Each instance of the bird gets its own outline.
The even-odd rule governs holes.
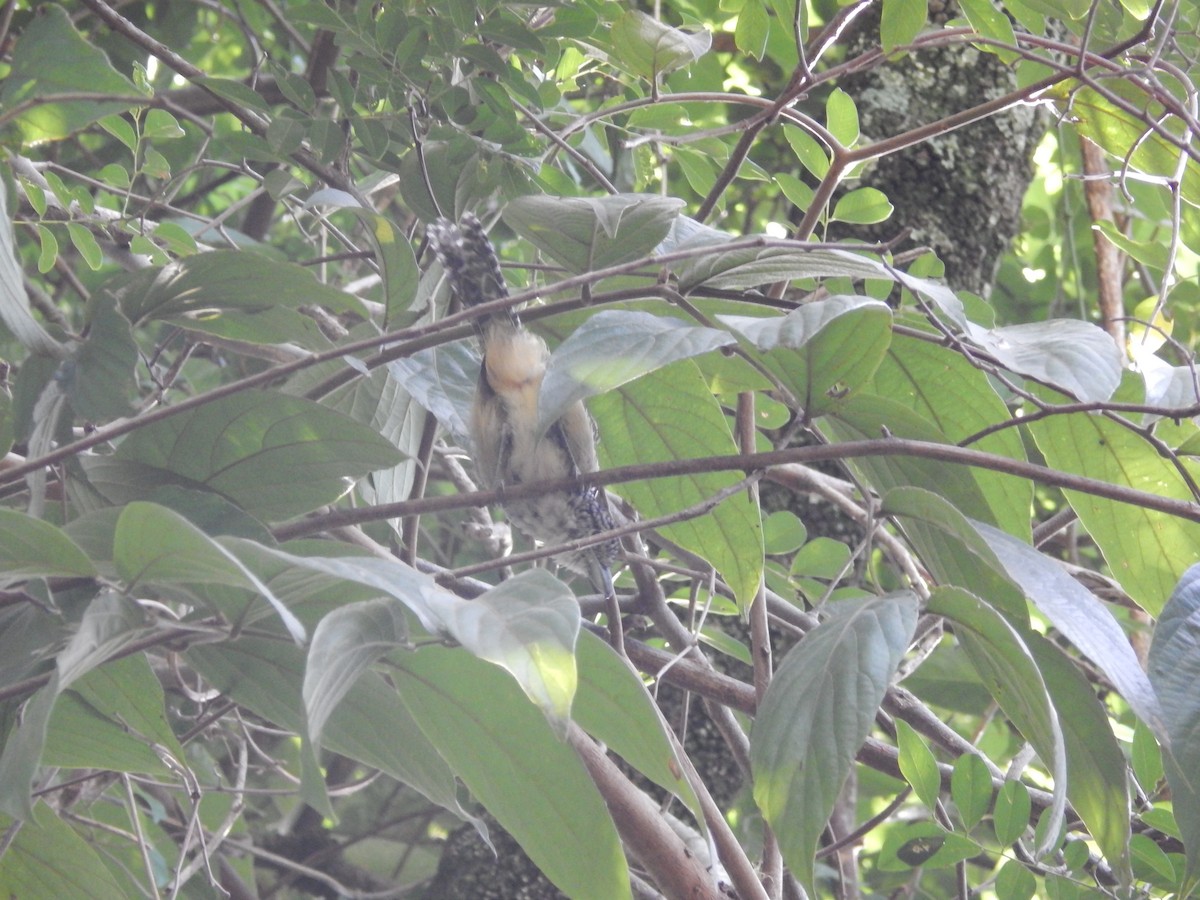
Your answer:
[[[543,431],[538,426],[538,400],[550,353],[542,338],[522,326],[518,315],[510,308],[474,320],[483,359],[468,423],[475,464],[482,486],[494,490],[571,478],[598,471],[595,425],[582,401],[577,401]],[[426,229],[429,242],[448,279],[453,294],[466,309],[510,296],[495,250],[478,218],[468,211],[457,224],[441,217]],[[507,520],[529,538],[551,545],[597,535],[613,528],[613,517],[605,491],[596,485],[582,484],[524,499],[501,501]],[[616,602],[610,569],[620,552],[620,542],[614,538],[553,557],[556,563],[584,576],[612,605]],[[620,623],[610,622],[610,630]]]

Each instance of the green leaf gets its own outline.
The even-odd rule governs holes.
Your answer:
[[[938,869],[949,867],[979,854],[982,848],[972,840],[955,832],[947,832],[933,822],[910,822],[888,829],[879,856],[878,867],[883,872],[900,872],[915,868]]]
[[[0,106],[10,110],[19,103],[34,100],[41,102],[18,115],[17,124],[26,143],[62,139],[106,116],[127,110],[135,104],[129,99],[139,94],[133,83],[113,68],[105,53],[76,30],[62,6],[48,3],[40,5],[39,14],[29,19],[13,50],[10,70],[0,91]],[[81,92],[109,94],[122,98],[111,101],[81,100],[54,101],[56,96]]]
[[[81,677],[111,658],[143,632],[144,620],[138,607],[129,600],[113,591],[106,591],[89,601],[78,626],[56,658],[49,682],[37,690],[23,705],[20,720],[7,736],[0,759],[0,811],[21,818],[27,817],[32,807],[31,786],[42,756],[49,720],[59,693]]]
[[[600,430],[599,456],[603,467],[731,454],[737,452],[721,408],[692,363],[686,360],[648,374],[616,390],[593,398],[592,409]],[[708,561],[733,589],[740,607],[747,610],[759,587],[763,561],[761,517],[745,493],[738,493],[701,517],[664,526],[665,536]],[[705,500],[739,480],[733,473],[699,473],[624,484],[618,489],[646,518],[681,511]]]
[[[185,136],[185,132],[179,124],[175,116],[166,110],[157,108],[148,109],[142,125],[142,137],[152,141],[177,139]]]
[[[132,502],[121,512],[114,537],[114,562],[121,577],[131,586],[142,584],[166,584],[215,583],[248,588],[258,593],[272,605],[294,640],[299,644],[307,638],[304,627],[295,616],[250,569],[228,550],[207,535],[178,513],[152,503]]]
[[[118,502],[145,496],[148,489],[163,482],[218,491],[251,514],[270,520],[288,518],[337,500],[349,488],[346,480],[398,464],[401,454],[374,431],[344,415],[308,400],[268,391],[249,391],[222,398],[195,410],[154,423],[126,437],[112,458],[91,460],[85,465],[95,487]]]
[[[720,321],[736,331],[757,349],[768,353],[763,362],[791,389],[807,415],[816,416],[838,406],[869,379],[885,354],[891,338],[892,313],[885,303],[856,295],[839,295],[802,305],[783,317],[753,317],[719,316]]]
[[[870,384],[873,393],[904,405],[935,425],[951,443],[959,443],[998,423],[1011,418],[1011,414],[986,374],[961,354],[939,344],[896,333]],[[1004,474],[975,470],[973,474],[999,526],[1008,533],[1026,540],[1030,538],[1030,508],[1032,500],[1032,484],[1026,480]],[[1020,432],[1016,427],[997,431],[971,443],[973,448],[1024,461],[1026,455]],[[988,592],[976,590],[983,596],[990,596]]]
[[[613,900],[630,897],[629,874],[616,830],[597,790],[572,748],[558,740],[536,708],[529,703],[512,680],[462,650],[431,647],[396,658],[396,676],[401,696],[420,726],[465,784],[499,822],[515,838],[541,871],[569,897]]]
[[[238,108],[254,111],[264,115],[270,115],[270,108],[265,98],[252,88],[242,82],[227,78],[207,76],[199,76],[190,80],[218,97],[228,101]]]
[[[958,509],[972,511],[976,516],[992,515],[982,491],[969,469],[917,458],[880,456],[853,461],[850,465],[882,493],[904,486],[916,486],[942,496]],[[859,394],[844,401],[820,423],[821,431],[838,441],[854,441],[879,438],[884,432],[903,438],[940,443],[953,443],[928,421],[896,402],[866,394]]]
[[[991,805],[992,795],[992,784],[990,774],[986,765],[980,757],[972,753],[968,753],[961,756],[954,764],[951,779],[951,794],[965,827],[970,830],[980,821]]]
[[[129,323],[116,307],[114,299],[106,292],[101,291],[92,295],[88,305],[89,325],[86,338],[60,367],[57,376],[76,415],[92,422],[106,422],[133,413],[132,399],[136,392],[135,370],[139,360],[138,349]]]
[[[86,673],[58,698],[50,718],[42,760],[44,765],[144,773],[166,778],[172,774],[163,758],[185,764],[186,756],[166,720],[163,691],[144,654],[133,654]]]
[[[871,187],[863,187],[845,194],[838,199],[832,214],[833,220],[856,224],[874,224],[888,220],[893,210],[893,206],[883,192]]]
[[[963,587],[980,597],[987,597],[990,603],[1011,621],[1022,626],[1028,624],[1027,606],[1024,594],[1008,576],[998,558],[967,517],[945,499],[925,489],[913,487],[896,487],[885,494],[881,512],[898,517],[905,534],[917,549],[923,562],[935,576],[939,584]]]
[[[896,719],[897,743],[899,754],[898,761],[901,772],[922,802],[932,810],[936,807],[941,789],[941,778],[936,759],[927,744],[909,724],[900,719]]]
[[[1015,48],[1017,43],[1011,21],[1000,9],[994,6],[987,0],[962,0],[961,7],[972,27],[981,35],[1001,42],[1009,47]],[[1011,64],[1021,57],[1015,50],[988,44],[982,47],[987,51],[996,54],[1006,65]]]
[[[1163,713],[1156,696],[1123,630],[1105,605],[1064,570],[1058,562],[1038,552],[1033,548],[986,524],[975,522],[975,526],[994,551],[1012,580],[1016,582],[1052,625],[1104,672],[1136,714],[1161,734],[1163,725]]]
[[[1058,712],[1066,744],[1068,777],[1067,794],[1074,809],[1087,826],[1095,842],[1104,854],[1120,884],[1127,886],[1132,882],[1129,853],[1130,825],[1130,796],[1127,760],[1114,734],[1107,710],[1097,697],[1094,687],[1070,658],[1056,644],[1037,634],[1029,634],[1026,639]]]
[[[927,17],[927,0],[884,0],[881,16],[881,41],[884,52],[889,53],[898,46],[909,44],[925,26]]]
[[[1182,151],[1145,125],[1139,112],[1146,104],[1146,99],[1138,87],[1117,81],[1111,88],[1120,98],[1135,105],[1133,113],[1119,107],[1089,87],[1070,92],[1070,112],[1076,119],[1076,127],[1081,134],[1095,142],[1115,159],[1125,161],[1136,171],[1166,179],[1176,179]],[[1193,159],[1188,159],[1180,187],[1182,197],[1193,206],[1200,206],[1200,165]],[[1183,125],[1174,116],[1165,118],[1164,126],[1173,133],[1179,134]]]
[[[392,649],[407,645],[409,641],[403,606],[390,599],[376,599],[350,604],[332,611],[322,619],[314,631],[306,663],[302,695],[307,715],[309,739],[315,744],[319,743],[325,724],[341,700],[363,673],[378,659]]]
[[[996,877],[995,888],[998,896],[1003,897],[1007,900],[1030,900],[1035,896],[1037,889],[1037,880],[1025,865],[1016,859],[1009,859],[1001,868]]]
[[[692,63],[707,53],[711,45],[711,36],[707,31],[689,32],[662,24],[645,13],[628,8],[612,25],[610,50],[616,62],[628,71],[649,80],[657,80],[659,76]]]
[[[784,859],[813,895],[815,847],[860,747],[872,727],[877,710],[914,633],[920,608],[918,598],[909,593],[842,601],[830,607],[830,618],[808,633],[785,658],[761,703],[750,740],[755,802],[778,836]]]
[[[103,261],[103,254],[94,236],[89,229],[80,223],[68,222],[67,226],[69,235],[73,245],[80,254],[86,263],[93,271],[99,269]]]
[[[13,898],[87,897],[91,900],[123,900],[127,895],[90,844],[43,803],[39,803],[33,809],[29,818],[20,825],[0,816],[0,827],[6,835],[11,833],[12,838],[0,860],[0,895]]]
[[[40,274],[44,274],[53,268],[58,256],[59,250],[58,242],[51,230],[43,225],[39,224],[36,226],[39,236],[39,243],[40,249],[37,267]]]
[[[1172,791],[1175,816],[1186,849],[1187,863],[1183,896],[1187,895],[1187,885],[1194,885],[1200,873],[1200,786],[1196,785],[1195,773],[1200,770],[1200,747],[1194,739],[1200,724],[1200,697],[1195,690],[1200,675],[1200,566],[1194,565],[1185,573],[1161,612],[1148,655],[1147,664],[1150,679],[1161,703],[1167,741],[1163,741],[1163,762],[1168,784]]]
[[[605,310],[590,317],[564,340],[551,356],[538,398],[539,433],[544,433],[574,402],[610,391],[641,376],[677,361],[699,355],[734,343],[734,339],[723,331],[691,325],[681,320],[637,311]]]
[[[95,576],[96,571],[90,559],[67,535],[50,523],[10,509],[0,508],[0,584],[11,585],[30,578],[61,576],[86,578]]]
[[[1009,779],[1005,781],[996,798],[994,813],[994,824],[996,837],[1000,844],[1007,846],[1013,844],[1020,839],[1029,825],[1032,808],[1028,790],[1020,780]]]
[[[1035,748],[1050,771],[1054,781],[1053,805],[1045,812],[1049,817],[1046,832],[1051,842],[1057,840],[1066,805],[1068,760],[1061,725],[1044,680],[1021,633],[984,601],[958,588],[945,587],[934,590],[927,609],[954,622],[956,637],[995,699]],[[1038,852],[1046,852],[1049,848],[1042,844]]]
[[[814,176],[819,179],[824,178],[829,169],[830,163],[828,151],[820,142],[808,132],[794,125],[784,124],[783,133],[800,163]],[[922,4],[924,10],[924,0],[915,0]]]
[[[1168,514],[1073,491],[1063,492],[1108,563],[1113,575],[1133,600],[1154,616],[1174,586],[1182,560],[1189,559],[1200,542],[1200,525]],[[1194,501],[1190,486],[1171,459],[1166,459],[1141,435],[1103,416],[1077,413],[1047,417],[1030,425],[1030,431],[1049,467],[1179,500]]]
[[[579,673],[579,686],[572,714],[575,722],[587,732],[656,784],[672,793],[686,805],[703,829],[704,821],[697,797],[683,770],[674,746],[668,738],[670,728],[639,676],[605,641],[588,631],[582,631],[576,650]]]
[[[453,775],[441,756],[424,735],[393,688],[375,673],[369,672],[355,682],[331,714],[322,743],[331,750],[378,769],[420,791],[425,797],[465,819],[470,819],[459,803]],[[187,650],[187,659],[203,676],[207,682],[234,701],[296,734],[305,734],[306,726],[301,690],[305,668],[305,652],[291,643],[270,638],[244,638],[220,645],[194,645]],[[309,787],[305,799],[319,799]],[[320,772],[316,773],[317,788],[321,786]]]
[[[187,328],[205,328],[219,334],[222,318],[261,314],[280,306],[293,310],[306,305],[321,306],[336,312],[349,312],[367,318],[366,310],[356,297],[316,281],[311,271],[290,263],[278,262],[247,251],[218,250],[189,256],[158,269],[150,269],[122,279],[111,288],[118,297],[125,315],[136,325],[147,319],[162,319]],[[157,239],[166,237],[163,224],[154,232]]]
[[[18,260],[12,223],[7,207],[7,189],[4,179],[0,179],[0,322],[25,349],[31,352],[54,358],[61,358],[65,352],[32,314],[27,293],[23,286],[22,268]]]
[[[374,588],[396,599],[417,615],[427,632],[451,636],[478,657],[505,668],[558,728],[565,725],[577,681],[573,655],[580,614],[578,604],[570,589],[543,568],[526,571],[468,602],[437,585],[433,579],[398,561],[375,558],[347,558],[300,556],[234,539],[227,542],[251,564],[254,558],[285,561],[292,565]],[[341,672],[335,648],[345,646],[344,633],[357,633],[374,621],[386,621],[375,607],[363,606],[348,617],[339,616],[326,632],[305,697],[314,701],[321,716],[333,702],[333,687],[353,681]],[[360,670],[365,667],[363,656],[349,660],[350,667]],[[386,642],[401,632],[394,627],[380,636]]]
[[[734,36],[736,48],[761,61],[766,50],[770,21],[765,7],[761,0],[745,0],[738,16]]]
[[[683,204],[682,200],[646,194],[619,194],[599,198],[559,197],[536,195],[517,198],[504,209],[504,220],[509,226],[571,272],[584,273],[649,256],[667,235]]]
[[[844,148],[849,148],[856,144],[860,136],[858,112],[853,99],[844,91],[836,87],[826,100],[827,128]]]
[[[373,245],[383,280],[386,309],[383,325],[385,329],[400,316],[410,310],[417,295],[420,275],[412,247],[391,221],[373,210],[363,208],[355,197],[347,193],[329,188],[316,191],[305,203],[306,208],[323,205],[347,209],[358,217],[365,227]]]
[[[968,333],[971,341],[998,360],[1002,366],[1018,374],[1035,379],[1068,393],[1084,402],[1102,402],[1108,400],[1120,384],[1122,368],[1121,353],[1111,336],[1093,324],[1077,320],[1058,319],[985,330],[973,325]]]

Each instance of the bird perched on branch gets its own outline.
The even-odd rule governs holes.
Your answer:
[[[483,485],[492,489],[571,478],[598,470],[594,425],[581,400],[576,402],[541,434],[538,427],[538,398],[549,355],[543,339],[522,327],[517,314],[510,309],[475,320],[482,351],[482,364],[470,420],[475,465]],[[494,248],[475,215],[467,213],[458,225],[441,218],[427,229],[429,241],[448,278],[454,294],[465,308],[509,296]],[[596,485],[581,485],[529,498],[502,502],[508,520],[527,536],[552,545],[595,535],[614,526],[605,491]],[[614,597],[610,568],[620,550],[618,540],[612,539],[554,557],[559,564],[588,577],[593,587],[611,601]]]

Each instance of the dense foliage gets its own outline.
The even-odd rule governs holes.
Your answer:
[[[1200,388],[1192,350],[1200,307],[1200,130],[1195,83],[1200,8],[1189,0],[965,0],[929,11],[921,0],[666,0],[642,11],[620,3],[213,2],[6,3],[0,13],[0,205],[0,895],[16,897],[423,896],[458,823],[499,822],[555,887],[571,897],[1186,896],[1200,877],[1200,569],[1187,573],[1200,545]],[[487,222],[524,320],[555,348],[538,403],[545,424],[584,398],[598,426],[603,483],[622,507],[624,646],[586,584],[532,563],[555,550],[511,544],[493,493],[476,490],[465,423],[479,368],[469,310],[454,310],[424,227],[471,211]],[[1001,221],[909,239],[910,212],[874,175],[880,160],[914,150],[970,176],[969,141],[1014,141],[1018,129],[1038,147],[1018,235],[983,292],[967,293],[940,261]],[[947,79],[923,84],[954,111],[893,133],[871,133],[859,108],[917,82],[934,53],[992,67],[986,92]],[[720,742],[700,752],[694,726],[701,705]],[[654,701],[681,686],[697,708]],[[907,208],[927,200],[910,179]]]

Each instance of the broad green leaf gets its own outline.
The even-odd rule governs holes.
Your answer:
[[[610,900],[630,897],[629,874],[617,833],[603,801],[575,752],[558,739],[538,710],[525,698],[513,680],[462,650],[430,647],[395,658],[399,693],[419,725],[473,794],[517,841],[544,874],[572,898]]]
[[[734,34],[735,44],[740,51],[761,60],[766,49],[770,25],[770,20],[762,0],[745,0],[738,16]]]
[[[1032,807],[1028,789],[1020,780],[1010,779],[1005,781],[996,798],[993,821],[997,840],[1002,845],[1011,845],[1021,838],[1029,824]]]
[[[743,290],[774,282],[805,278],[839,277],[860,278],[890,278],[885,268],[876,261],[847,251],[783,246],[721,248],[722,240],[708,239],[709,252],[670,265],[677,274],[681,290],[685,293],[701,285],[715,289]]]
[[[880,456],[856,460],[848,463],[881,493],[900,487],[916,486],[942,496],[959,510],[970,510],[974,515],[996,520],[978,483],[969,469],[914,457]],[[821,431],[841,442],[875,439],[886,433],[902,438],[948,444],[953,442],[930,422],[897,402],[866,394],[860,394],[847,399],[820,422]]]
[[[1163,766],[1172,792],[1175,817],[1186,849],[1187,861],[1185,879],[1186,885],[1194,885],[1200,875],[1200,789],[1195,776],[1200,769],[1200,746],[1195,739],[1200,726],[1200,697],[1195,689],[1200,677],[1200,565],[1192,565],[1183,576],[1161,612],[1147,659],[1149,677],[1161,702],[1167,740],[1159,739],[1163,746]]]
[[[376,432],[342,414],[307,400],[271,391],[251,391],[233,395],[143,428],[126,438],[111,458],[113,466],[100,459],[86,465],[96,487],[116,502],[144,496],[148,486],[169,483],[218,491],[250,513],[267,520],[288,518],[332,502],[348,490],[347,480],[398,464],[400,453]]]
[[[0,106],[9,110],[23,102],[38,100],[38,104],[21,113],[16,122],[25,141],[31,143],[62,139],[105,116],[124,111],[135,105],[139,93],[134,84],[112,67],[106,54],[77,31],[63,7],[57,4],[41,4],[38,15],[29,18],[12,52],[11,68],[0,91]],[[56,101],[55,97],[80,92],[110,94],[115,98],[110,102],[75,99]]]
[[[976,527],[1000,560],[1011,579],[1017,583],[1050,623],[1101,669],[1137,715],[1161,735],[1164,722],[1158,700],[1123,630],[1106,606],[1078,582],[1056,561],[1038,552],[1030,546],[984,523],[974,522]]]
[[[543,568],[526,571],[468,602],[442,588],[431,578],[398,561],[368,557],[347,558],[300,556],[242,541],[228,541],[228,545],[244,555],[287,561],[296,566],[369,586],[400,601],[418,617],[427,632],[451,636],[478,657],[508,670],[538,707],[560,728],[565,726],[575,688],[576,676],[573,653],[580,617],[578,603],[569,588]],[[306,698],[316,697],[321,682],[343,680],[329,651],[322,649]],[[366,626],[353,618],[334,620],[339,631],[343,626],[353,631]],[[361,616],[373,620],[379,613],[374,607],[362,607]],[[329,636],[333,646],[341,646],[341,634],[331,629]],[[365,666],[361,657],[348,663],[360,670]],[[394,628],[381,636],[385,641],[400,632]],[[322,699],[318,705],[323,714],[329,701]]]
[[[649,256],[668,233],[683,204],[682,200],[646,194],[620,194],[596,198],[532,195],[513,200],[504,210],[504,221],[520,235],[573,273],[584,273]]]
[[[576,650],[580,684],[571,716],[577,724],[653,782],[673,794],[685,804],[701,827],[705,827],[698,800],[690,783],[684,775],[674,747],[667,737],[670,727],[650,696],[638,673],[603,640],[590,632],[582,631]]]
[[[978,823],[991,806],[992,796],[992,784],[990,774],[986,765],[977,754],[968,753],[959,757],[953,767],[951,782],[951,794],[960,816],[968,831]]]
[[[959,353],[932,342],[896,333],[870,383],[871,392],[903,404],[936,426],[950,442],[959,443],[1012,416],[985,373]],[[1032,496],[1032,483],[1014,476],[976,470],[972,472],[1000,527],[1014,536],[1029,540]],[[1027,459],[1019,429],[1007,428],[970,443],[973,448],[1018,460]]]
[[[1168,514],[1078,492],[1063,492],[1108,563],[1113,575],[1134,601],[1153,615],[1174,586],[1182,560],[1190,559],[1200,542],[1200,525]],[[1182,500],[1194,500],[1188,484],[1174,464],[1137,433],[1101,415],[1074,413],[1049,417],[1030,424],[1030,431],[1048,465],[1055,469]],[[1198,470],[1188,465],[1188,470],[1194,477]]]
[[[839,295],[802,305],[785,316],[766,318],[719,316],[720,321],[736,331],[757,349],[766,352],[763,362],[792,390],[806,415],[816,416],[838,406],[869,379],[884,356],[891,338],[892,313],[885,303],[855,295]]]
[[[466,819],[470,819],[459,804],[452,772],[415,722],[393,688],[375,673],[367,673],[353,684],[331,714],[323,738],[324,746],[382,771],[416,789],[433,802]],[[305,668],[305,651],[287,642],[266,638],[242,638],[232,643],[190,646],[186,657],[210,685],[262,717],[300,736],[307,730],[301,690]]]
[[[129,585],[162,584],[170,585],[211,582],[254,590],[272,605],[294,640],[299,644],[307,638],[304,627],[295,616],[250,569],[225,547],[211,538],[182,516],[164,507],[144,502],[132,502],[125,507],[118,520],[114,540],[114,560],[118,573]]]
[[[616,390],[593,398],[592,407],[600,432],[599,453],[602,467],[733,454],[737,451],[721,408],[690,361],[685,360],[646,375]],[[702,516],[663,527],[665,536],[708,561],[733,589],[739,605],[746,610],[758,590],[763,562],[761,516],[744,492],[736,494]],[[623,484],[618,489],[647,518],[679,512],[713,496],[738,480],[733,473],[698,473]]]
[[[905,45],[911,42],[926,24],[927,12],[927,0],[883,0],[881,16],[881,39],[883,50],[888,53],[898,46]]]
[[[68,825],[45,804],[39,802],[21,825],[0,815],[0,827],[6,835],[12,833],[12,838],[0,860],[0,895],[11,898],[49,898],[86,897],[90,900],[123,900],[128,896],[88,841]]]
[[[869,187],[863,187],[845,194],[837,200],[832,215],[833,220],[855,224],[875,224],[888,220],[894,208],[883,191]]]
[[[169,776],[171,771],[164,762],[164,757],[184,763],[186,757],[166,719],[163,690],[145,655],[135,654],[108,663],[83,675],[58,698],[49,722],[42,764],[72,768],[95,768]]]
[[[1111,336],[1093,324],[1077,320],[1057,319],[1048,321],[987,329],[972,326],[969,333],[971,341],[998,360],[1002,366],[1018,374],[1032,378],[1066,392],[1084,402],[1102,402],[1108,400],[1120,384],[1122,368],[1121,352]]]
[[[357,488],[364,501],[370,505],[390,504],[410,498],[418,469],[417,459],[426,419],[422,405],[410,390],[410,379],[394,377],[389,368],[376,368],[319,398],[322,405],[343,413],[376,431],[403,454],[404,458],[398,465],[374,472],[359,482]],[[290,379],[285,389],[289,393],[306,396],[325,378],[345,368],[341,360],[306,369]],[[377,333],[374,326],[368,325],[350,332],[348,339],[353,340]],[[425,351],[435,356],[462,344]],[[399,528],[399,519],[388,519],[394,530]],[[396,364],[412,363],[410,359],[403,359]],[[470,395],[473,396],[473,380],[470,384]]]
[[[936,869],[947,868],[979,854],[983,849],[972,840],[955,832],[947,832],[933,822],[925,821],[899,824],[888,830],[879,854],[878,867],[883,872],[899,872],[917,868]]]
[[[103,254],[94,236],[88,228],[79,223],[69,221],[67,225],[68,233],[73,245],[85,262],[93,271],[99,269],[103,261]]]
[[[1029,624],[1025,595],[1008,576],[998,558],[967,517],[941,496],[918,487],[896,487],[885,494],[881,510],[884,514],[897,517],[900,525],[939,584],[962,587],[981,597],[987,597],[990,603],[1011,621],[1021,626]]]
[[[93,577],[96,571],[90,559],[66,534],[50,523],[14,510],[0,508],[0,584],[9,585],[31,578],[60,576],[65,577]]]
[[[734,339],[724,331],[691,325],[681,320],[638,311],[604,310],[590,317],[556,348],[550,359],[538,398],[539,432],[544,433],[551,423],[558,420],[571,404],[614,389],[645,374],[682,359],[690,358],[733,343]]]
[[[89,302],[89,325],[86,337],[68,359],[61,363],[57,376],[76,415],[95,423],[106,422],[133,412],[132,399],[136,393],[135,369],[138,364],[138,348],[129,323],[116,307],[114,299],[106,292],[97,292]]]
[[[1113,733],[1107,710],[1097,697],[1094,687],[1069,657],[1055,644],[1038,634],[1029,634],[1026,639],[1058,712],[1066,744],[1068,774],[1067,795],[1074,809],[1083,820],[1120,883],[1127,886],[1132,880],[1129,856],[1130,822],[1130,798],[1127,760]]]
[[[393,600],[383,598],[350,604],[332,611],[324,617],[314,631],[306,662],[302,694],[307,715],[308,737],[314,744],[319,744],[324,726],[341,700],[359,678],[382,656],[391,650],[409,644],[408,627],[404,617],[404,607]]]
[[[628,8],[612,25],[610,51],[621,66],[632,73],[653,81],[665,74],[694,62],[708,52],[712,39],[708,31],[690,32],[665,25],[643,12]]]
[[[929,602],[928,610],[954,622],[956,637],[996,700],[1038,752],[1053,778],[1053,805],[1047,810],[1049,839],[1056,842],[1066,806],[1068,760],[1061,724],[1042,675],[1022,634],[994,609],[981,599],[959,588],[944,587],[934,590]],[[1038,852],[1047,852],[1049,846],[1041,845]]]
[[[898,761],[901,772],[921,801],[932,810],[936,807],[941,789],[941,777],[935,756],[926,743],[908,723],[898,718],[895,722],[897,734]]]
[[[366,318],[366,311],[359,300],[351,295],[318,282],[311,271],[294,264],[276,261],[255,253],[231,250],[217,250],[186,257],[159,268],[146,270],[114,280],[112,288],[126,316],[136,325],[150,319],[161,319],[186,328],[205,328],[219,334],[226,317],[236,324],[253,316],[264,316],[277,306],[293,310],[306,305],[321,306],[336,312],[349,312]]]
[[[56,657],[49,682],[37,690],[23,705],[19,722],[8,733],[0,760],[0,811],[21,818],[27,817],[32,807],[31,786],[42,756],[49,720],[58,695],[76,680],[108,660],[143,632],[145,622],[138,607],[129,600],[113,591],[105,591],[89,602],[77,627]]]
[[[813,896],[814,858],[817,843],[859,749],[874,723],[876,712],[913,635],[920,609],[918,598],[908,593],[843,601],[830,606],[831,617],[812,630],[785,658],[761,703],[750,740],[755,802],[778,836],[784,859]]]

